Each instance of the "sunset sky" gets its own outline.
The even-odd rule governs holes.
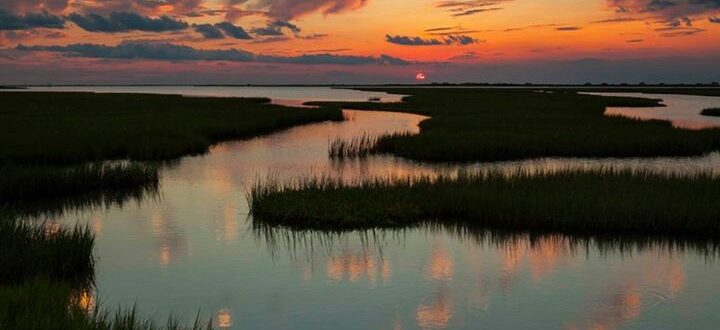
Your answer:
[[[427,81],[524,82],[580,83],[585,82],[703,82],[720,81],[720,0],[104,0],[0,0],[0,83],[11,84],[78,83],[161,83],[184,84],[213,83],[414,83],[419,72],[426,73]]]

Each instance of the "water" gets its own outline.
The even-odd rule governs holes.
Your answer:
[[[394,95],[381,92],[372,92],[344,89],[336,89],[328,87],[265,87],[245,86],[241,87],[233,86],[56,86],[51,87],[31,87],[27,89],[15,90],[6,90],[10,91],[55,92],[82,92],[115,93],[168,94],[201,97],[271,97],[272,103],[291,106],[299,106],[308,101],[366,101],[370,98],[379,98],[384,102],[400,102],[403,95]]]
[[[607,109],[605,114],[611,116],[624,116],[643,120],[658,119],[671,121],[674,127],[690,129],[699,129],[720,127],[720,117],[714,117],[699,115],[703,109],[720,107],[720,97],[697,96],[689,95],[655,94],[629,93],[584,93],[590,94],[610,96],[629,97],[642,97],[656,99],[662,99],[666,107],[633,108],[631,107],[611,107]]]
[[[387,156],[338,163],[327,159],[327,146],[331,139],[392,132],[417,132],[417,124],[426,117],[408,114],[350,111],[346,122],[312,124],[245,141],[223,143],[213,148],[207,155],[187,157],[162,172],[161,198],[99,210],[87,210],[52,219],[48,223],[87,223],[97,235],[97,288],[94,299],[101,299],[106,307],[137,305],[143,314],[162,320],[171,313],[191,319],[200,311],[203,317],[212,317],[215,324],[227,329],[326,329],[561,328],[688,328],[715,328],[720,320],[720,287],[717,283],[720,273],[714,252],[691,246],[678,246],[649,242],[612,242],[576,240],[568,237],[497,236],[455,228],[417,228],[400,231],[355,232],[343,234],[301,233],[279,229],[252,228],[245,191],[257,180],[273,175],[285,180],[311,174],[326,174],[350,180],[377,176],[430,174],[458,170],[454,165],[425,165]],[[649,159],[550,159],[470,165],[479,168],[511,171],[521,165],[542,171],[567,166],[599,166],[614,162],[619,165],[686,171],[720,168],[720,156],[713,154],[704,157]]]

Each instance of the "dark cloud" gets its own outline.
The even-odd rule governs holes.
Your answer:
[[[233,38],[238,39],[253,39],[242,27],[234,25],[230,23],[226,22],[215,24],[215,26],[223,31],[227,35]]]
[[[68,15],[67,19],[87,31],[94,32],[106,32],[110,33],[136,31],[157,32],[174,31],[183,30],[188,28],[188,24],[182,21],[176,20],[167,16],[162,16],[158,18],[154,18],[146,17],[136,13],[128,12],[112,12],[106,17],[96,14],[91,14],[83,15],[75,13]]]
[[[691,16],[708,13],[714,13],[720,10],[720,0],[606,0],[611,8],[614,8],[616,12],[624,14],[641,13],[645,13],[652,14],[663,17],[667,19],[672,19],[685,16]]]
[[[442,40],[434,38],[424,38],[415,36],[389,35],[386,35],[386,41],[390,43],[407,46],[428,46],[451,45],[467,45],[477,43],[480,41],[478,40],[466,35],[447,35]]]
[[[627,40],[624,42],[629,43],[639,43],[644,42],[644,39],[629,39],[631,40]]]
[[[266,23],[268,24],[264,27],[259,27],[251,29],[252,33],[262,36],[285,36],[283,30],[286,29],[293,33],[293,34],[297,34],[301,32],[301,29],[297,26],[293,24],[286,21],[281,21],[277,20]]]
[[[563,27],[558,27],[554,29],[557,31],[577,31],[582,29],[581,27],[573,26],[561,26]]]
[[[451,15],[456,17],[473,15],[486,12],[501,10],[504,8],[498,6],[515,0],[444,0],[436,3],[436,7],[445,9],[449,11]]]
[[[172,61],[215,61],[250,62],[293,64],[321,64],[354,65],[380,64],[387,65],[406,65],[411,63],[402,59],[386,55],[382,55],[378,57],[366,56],[359,56],[337,55],[327,53],[315,54],[306,54],[299,56],[279,56],[256,54],[247,51],[235,49],[217,50],[210,50],[198,49],[187,46],[168,43],[146,42],[124,42],[116,46],[110,46],[95,44],[75,44],[64,46],[28,46],[18,45],[16,50],[25,51],[39,51],[63,53],[67,56],[108,59],[142,59]]]
[[[214,24],[200,24],[192,25],[195,31],[202,34],[205,38],[210,39],[223,39],[226,35],[232,38],[237,39],[253,39],[242,27],[226,22]]]
[[[222,39],[225,37],[221,30],[217,26],[210,24],[201,24],[195,25],[193,27],[195,31],[202,34],[204,38],[211,39]]]
[[[720,17],[716,16],[712,16],[708,18],[709,22],[712,23],[720,24]]]
[[[319,12],[325,15],[334,14],[355,10],[361,8],[366,5],[369,0],[258,0],[256,1],[241,1],[247,2],[251,10],[263,10],[267,12],[269,16],[283,21],[287,21],[309,14]]]
[[[51,15],[46,12],[38,13],[30,13],[23,15],[18,15],[2,9],[0,9],[0,30],[27,30],[37,28],[42,28],[61,29],[65,27],[65,21],[60,17]]]

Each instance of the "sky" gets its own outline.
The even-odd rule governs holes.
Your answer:
[[[427,82],[555,83],[662,83],[687,83],[720,81],[720,0],[0,0],[0,84],[320,84],[417,83],[418,73],[423,73]]]

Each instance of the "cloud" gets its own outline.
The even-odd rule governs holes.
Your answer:
[[[195,25],[193,27],[195,31],[202,34],[204,38],[211,39],[222,39],[225,37],[221,30],[217,26],[210,24],[201,24]]]
[[[0,3],[0,7],[15,12],[26,12],[39,11],[60,12],[66,9],[69,5],[69,0],[2,0]]]
[[[234,25],[230,23],[226,22],[215,24],[215,26],[222,30],[227,35],[233,38],[238,39],[253,39],[242,27]]]
[[[277,20],[268,22],[265,27],[260,27],[251,29],[252,33],[262,36],[284,36],[283,28],[284,29],[290,30],[293,34],[297,34],[302,31],[299,27],[291,23],[284,21]]]
[[[205,38],[210,39],[223,39],[226,35],[232,38],[237,39],[253,39],[242,27],[226,22],[211,24],[200,24],[192,25],[195,31],[202,34]]]
[[[234,49],[222,49],[212,50],[198,49],[188,46],[168,43],[148,42],[139,41],[137,42],[124,42],[116,46],[110,46],[95,44],[73,44],[65,46],[30,46],[18,45],[16,50],[25,51],[40,51],[61,53],[67,56],[76,57],[111,59],[141,59],[171,61],[215,61],[250,62],[293,64],[314,64],[355,65],[377,64],[388,65],[406,65],[412,63],[402,59],[386,55],[380,55],[379,57],[367,56],[336,55],[327,53],[315,54],[306,54],[299,56],[280,56],[257,54],[242,50]]]
[[[67,19],[86,31],[95,32],[105,32],[110,33],[136,31],[157,32],[174,31],[183,30],[188,28],[188,24],[182,21],[176,20],[167,16],[162,16],[158,18],[154,18],[146,17],[136,13],[130,12],[112,12],[106,17],[96,14],[91,14],[83,15],[75,13],[68,15]]]
[[[708,21],[711,23],[720,24],[720,17],[716,16],[712,16],[708,18]]]
[[[577,31],[582,29],[581,27],[573,26],[561,26],[563,27],[558,27],[554,29],[557,31]]]
[[[386,37],[386,41],[390,43],[407,46],[429,46],[452,45],[467,45],[480,42],[480,41],[470,36],[458,34],[456,35],[447,35],[442,40],[434,38],[424,38],[416,36],[407,36],[397,35],[393,36],[388,34]]]
[[[515,0],[444,0],[436,3],[436,7],[446,9],[453,16],[457,17],[473,15],[486,12],[501,10],[504,8],[498,6]]]
[[[176,14],[180,15],[194,12],[202,8],[202,5],[205,0],[0,0],[0,7],[16,12],[26,12],[42,10],[58,14],[65,13],[70,9],[85,14],[89,13],[106,14],[116,11],[129,11],[136,12],[146,15]]]
[[[261,10],[266,11],[269,16],[282,21],[288,21],[306,15],[319,12],[324,15],[335,14],[359,9],[365,6],[369,0],[258,0],[256,1],[239,1],[243,3],[247,2],[250,10]],[[237,2],[237,0],[230,0]]]
[[[720,11],[720,0],[606,0],[610,8],[614,8],[617,13],[626,14],[640,13],[651,14],[668,19],[672,19],[684,16],[691,16],[708,13],[714,13]]]
[[[0,30],[27,30],[37,28],[42,28],[61,29],[65,27],[65,21],[60,17],[51,15],[46,12],[38,13],[30,13],[23,15],[16,15],[0,8]]]

